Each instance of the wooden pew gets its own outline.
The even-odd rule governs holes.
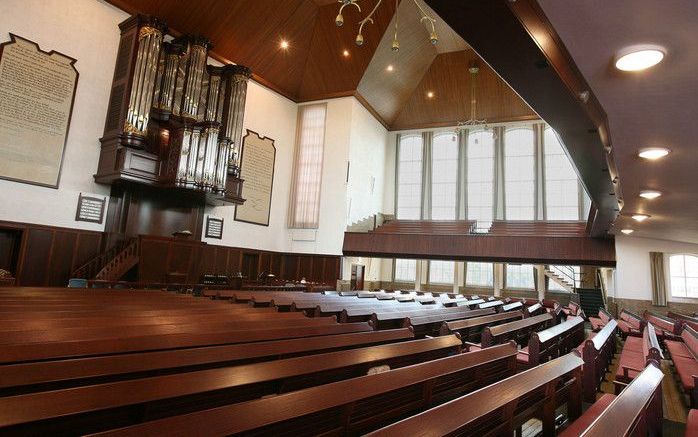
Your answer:
[[[676,339],[681,335],[682,324],[678,321],[669,317],[659,314],[658,314],[645,310],[643,313],[643,319],[654,325],[658,338],[663,339]]]
[[[514,374],[516,346],[511,343],[483,350],[444,358],[389,371],[337,382],[281,395],[163,419],[99,434],[103,436],[154,436],[175,434],[182,435],[196,435],[200,425],[205,423],[206,433],[213,435],[263,434],[268,435],[360,435],[390,422],[398,420],[490,384]]]
[[[319,326],[311,326],[288,328],[278,328],[234,331],[218,333],[192,333],[138,336],[123,338],[118,331],[113,332],[113,337],[93,340],[74,341],[70,340],[55,342],[20,344],[0,346],[0,363],[8,363],[22,361],[42,360],[143,351],[165,350],[188,347],[195,347],[256,342],[289,338],[303,338],[316,336],[369,331],[374,329],[367,323],[350,323]]]
[[[455,306],[460,307],[468,307],[472,309],[476,308],[477,306],[486,302],[484,299],[477,298],[477,299],[466,300],[462,300],[458,302],[456,302]]]
[[[577,303],[573,301],[570,301],[567,306],[562,308],[562,309],[566,316],[577,316],[581,310],[581,306]]]
[[[647,323],[642,333],[642,337],[627,336],[621,353],[614,383],[615,385],[616,394],[649,364],[656,363],[659,367],[663,354],[656,335],[654,327],[651,323]]]
[[[246,365],[213,369],[94,385],[0,398],[0,433],[80,433],[91,432],[106,423],[118,426],[132,425],[134,420],[147,420],[240,402],[273,394],[282,393],[359,376],[376,366],[402,367],[417,363],[460,353],[461,341],[455,336],[410,341]]]
[[[375,329],[394,329],[402,326],[405,320],[412,317],[419,317],[437,315],[441,314],[445,315],[460,316],[464,318],[472,311],[468,308],[454,307],[447,308],[444,307],[440,308],[410,309],[403,311],[379,312],[374,312],[371,317],[370,322]]]
[[[416,337],[420,338],[426,335],[438,336],[442,323],[447,321],[460,320],[495,314],[494,309],[485,309],[483,310],[472,310],[464,314],[460,313],[442,313],[418,317],[410,317],[405,319],[403,323],[403,327],[411,327],[414,331]]]
[[[610,320],[614,319],[612,315],[604,308],[599,308],[598,317],[591,316],[588,318],[591,324],[592,331],[597,332],[601,330]]]
[[[665,344],[671,356],[675,368],[683,389],[690,399],[690,405],[694,407],[698,406],[698,332],[691,327],[686,325],[681,333],[680,340],[665,340]]]
[[[681,322],[686,325],[691,326],[694,330],[698,330],[698,317],[691,316],[669,311],[667,314],[668,317]]]
[[[662,434],[662,391],[661,384],[664,374],[655,364],[650,364],[617,396],[606,394],[558,436],[563,437],[594,437],[654,436]]]
[[[499,313],[504,304],[505,303],[501,300],[491,300],[484,303],[479,304],[477,308],[481,309],[495,308]]]
[[[540,303],[535,303],[532,305],[528,306],[524,308],[524,317],[526,318],[543,314],[546,312],[545,307]]]
[[[453,321],[448,321],[443,323],[440,328],[439,335],[443,335],[458,334],[464,342],[472,342],[479,343],[482,331],[485,327],[522,319],[522,314],[519,312],[509,312],[505,313],[499,313],[485,316]]]
[[[617,321],[621,334],[623,338],[627,337],[629,335],[638,337],[642,335],[646,322],[643,318],[625,309],[622,309],[619,315],[619,319]]]
[[[567,402],[568,414],[573,419],[581,414],[581,390],[580,381],[582,360],[573,354],[569,354],[533,368],[469,394],[368,434],[370,436],[434,436],[457,435],[471,436],[494,435],[511,435],[525,422],[539,413],[543,424],[543,435],[547,437],[555,434],[555,408]]]
[[[602,329],[595,335],[586,340],[576,351],[584,360],[583,377],[583,394],[585,402],[591,403],[595,401],[597,389],[613,359],[616,349],[616,338],[617,324],[615,319],[610,319]]]
[[[548,314],[542,314],[542,315],[531,317],[524,319],[506,323],[491,327],[484,327],[481,338],[481,347],[485,348],[513,340],[520,344],[527,342],[530,333],[537,330],[546,328],[552,325],[553,319],[552,315]]]
[[[516,310],[521,311],[524,307],[522,302],[513,302],[503,305],[501,308],[501,312],[518,311]]]
[[[0,396],[12,395],[137,378],[265,361],[371,346],[414,339],[414,333],[407,328],[393,330],[375,331],[323,336],[297,339],[288,339],[220,346],[190,348],[153,352],[136,353],[5,365],[0,365]]]
[[[527,347],[520,350],[517,356],[517,362],[525,368],[535,366],[568,353],[577,348],[585,340],[584,323],[584,318],[579,316],[574,316],[559,324],[538,332],[531,332]]]

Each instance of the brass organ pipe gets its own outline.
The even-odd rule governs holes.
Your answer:
[[[145,45],[143,42],[143,38],[139,38],[136,60],[136,64],[134,68],[134,77],[129,100],[129,105],[127,115],[127,122],[131,129],[126,130],[137,129],[134,117],[137,118],[137,114],[136,101],[140,91],[141,80],[143,75],[143,54]],[[148,28],[144,28],[140,31],[147,29]]]
[[[144,86],[144,91],[141,95],[140,102],[140,109],[141,117],[139,117],[139,130],[146,131],[152,103],[154,83],[157,70],[157,61],[159,57],[160,45],[160,39],[156,34],[150,35],[151,43],[149,46],[149,50],[145,68]]]

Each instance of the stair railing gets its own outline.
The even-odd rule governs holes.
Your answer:
[[[568,280],[567,282],[571,282],[572,290],[576,293],[577,288],[577,284],[581,283],[582,277],[582,273],[576,271],[573,267],[569,266],[565,266],[549,265],[549,269],[554,273],[559,275]]]
[[[92,259],[75,270],[71,274],[71,278],[88,279],[93,279],[105,266],[110,261],[129,244],[131,243],[131,240],[122,240],[117,243],[108,250]]]
[[[133,238],[128,240],[128,244],[119,252],[113,256],[95,276],[95,279],[100,280],[116,280],[120,278],[111,276],[116,272],[120,277],[124,272],[120,272],[120,268],[134,257],[139,257],[139,246],[140,238]]]

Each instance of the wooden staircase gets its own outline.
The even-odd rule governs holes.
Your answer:
[[[558,267],[554,266],[546,266],[544,273],[548,278],[556,283],[570,293],[574,293],[576,288],[575,283],[574,277],[571,275],[574,275],[574,271],[569,272],[561,271]]]
[[[131,269],[139,263],[140,241],[138,237],[118,243],[103,254],[91,260],[70,274],[72,278],[91,279],[111,281],[115,281],[120,279]]]

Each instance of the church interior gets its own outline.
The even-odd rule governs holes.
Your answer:
[[[698,136],[698,50],[698,1],[680,0],[0,0],[0,435],[211,436],[698,436],[698,157],[689,151]]]

